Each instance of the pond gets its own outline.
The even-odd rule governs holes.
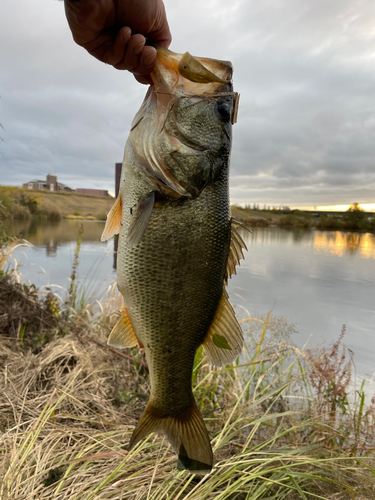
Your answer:
[[[248,248],[237,275],[230,280],[229,289],[231,300],[239,316],[263,316],[271,310],[273,315],[285,317],[288,322],[294,324],[297,331],[293,336],[294,343],[301,347],[308,341],[309,347],[332,342],[339,337],[342,327],[346,326],[345,345],[355,353],[357,374],[371,380],[375,371],[375,307],[375,235],[371,233],[307,230],[292,230],[271,227],[252,229],[251,233],[247,231],[241,232]],[[26,239],[33,244],[33,248],[21,248],[16,253],[16,258],[22,265],[20,270],[24,276],[38,287],[49,286],[65,297],[72,269],[81,221],[64,220],[54,224],[30,222],[24,223],[14,222],[4,225],[3,229],[7,232]],[[101,244],[100,237],[105,223],[96,221],[83,221],[82,241],[79,259],[78,276],[87,297],[100,298],[116,279],[113,240]]]

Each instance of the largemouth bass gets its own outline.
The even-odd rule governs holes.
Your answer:
[[[238,224],[231,218],[229,202],[229,165],[232,123],[236,121],[238,98],[232,87],[232,65],[228,62],[177,54],[165,49],[158,49],[157,61],[151,76],[153,82],[140,109],[134,119],[125,149],[119,195],[108,216],[102,241],[119,232],[118,262],[118,287],[124,299],[125,307],[108,340],[109,345],[119,348],[138,346],[144,348],[150,374],[151,390],[149,402],[131,437],[130,448],[153,431],[164,433],[179,456],[178,466],[196,473],[208,473],[213,466],[213,456],[207,430],[192,393],[192,372],[197,349],[202,344],[210,362],[217,366],[233,361],[242,351],[243,337],[225,288],[228,279],[243,256],[244,243],[237,231]]]

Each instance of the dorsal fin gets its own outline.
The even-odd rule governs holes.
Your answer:
[[[101,237],[101,241],[106,241],[110,238],[119,233],[121,227],[122,213],[122,197],[120,192],[113,206],[108,214],[104,229]]]
[[[225,281],[227,282],[230,277],[234,274],[236,274],[236,266],[240,264],[240,259],[244,259],[243,250],[247,250],[246,244],[242,238],[237,230],[238,226],[248,230],[242,222],[238,221],[232,217],[231,220],[231,239],[227,262]]]
[[[134,347],[138,345],[142,347],[139,342],[136,336],[133,325],[129,316],[126,309],[123,307],[121,311],[121,315],[119,319],[112,330],[107,342],[107,344],[113,347],[120,348],[120,349]]]
[[[129,228],[127,238],[127,246],[132,247],[136,246],[141,240],[146,230],[151,217],[154,205],[155,199],[155,191],[152,191],[149,196],[145,199],[140,201],[137,206],[132,213],[132,217]]]
[[[229,301],[228,295],[224,287],[222,296],[219,302],[217,310],[208,332],[202,344],[205,352],[210,362],[216,366],[221,366],[230,363],[238,357],[242,350],[243,344],[243,337],[241,328],[237,320],[233,309]]]

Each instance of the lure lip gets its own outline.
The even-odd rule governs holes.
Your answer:
[[[215,59],[205,58],[192,56],[188,51],[183,54],[177,53],[163,47],[153,44],[157,51],[157,56],[154,68],[150,75],[152,81],[152,85],[156,92],[165,93],[176,91],[180,91],[184,94],[193,95],[212,94],[227,86],[231,89],[233,68],[232,63]]]

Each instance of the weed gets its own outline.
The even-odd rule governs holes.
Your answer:
[[[81,224],[79,230],[76,248],[72,267],[72,271],[70,279],[70,285],[68,293],[68,298],[66,303],[68,307],[74,310],[78,310],[78,305],[80,305],[82,310],[84,299],[81,295],[80,303],[78,303],[78,293],[77,295],[78,287],[77,281],[78,279],[78,275],[77,273],[79,261],[79,256],[81,247],[83,230],[83,224]]]
[[[352,374],[352,361],[347,359],[346,347],[343,344],[340,356],[339,352],[346,330],[345,324],[337,341],[333,343],[330,350],[323,347],[319,355],[315,352],[308,350],[307,353],[308,359],[313,368],[309,375],[312,386],[316,394],[318,405],[318,412],[328,416],[330,423],[334,424],[336,421],[337,411],[339,408],[344,415],[347,411],[348,405],[348,396],[350,389],[350,385]]]

